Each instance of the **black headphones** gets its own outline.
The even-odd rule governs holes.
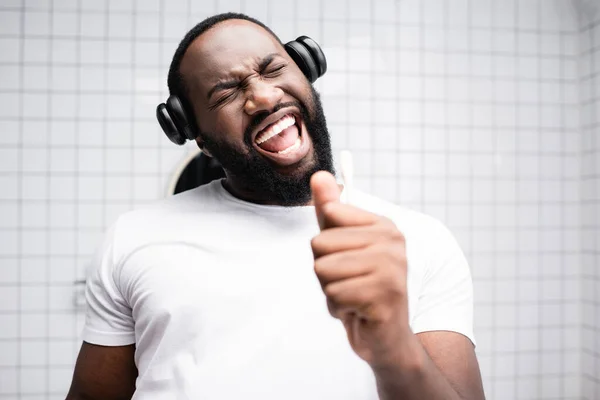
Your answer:
[[[181,101],[175,94],[171,94],[165,103],[162,103],[157,106],[156,113],[159,124],[169,139],[174,143],[178,145],[182,145],[188,140],[194,140],[197,136],[196,131],[196,127],[192,126]],[[327,69],[327,64],[325,56],[319,45],[312,39],[306,36],[300,36],[295,41],[291,41],[285,44],[284,47],[288,54],[298,66],[311,83],[315,82],[318,78],[324,75]]]

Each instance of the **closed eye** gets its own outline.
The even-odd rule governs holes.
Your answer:
[[[264,75],[266,77],[271,78],[279,76],[284,68],[285,68],[285,65],[280,65],[265,72]]]
[[[213,110],[223,105],[228,101],[232,99],[236,95],[236,91],[233,90],[226,93],[222,96],[220,97],[211,105],[209,107],[210,110]]]

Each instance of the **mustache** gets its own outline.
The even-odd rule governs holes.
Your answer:
[[[302,115],[306,115],[306,110],[304,106],[295,100],[294,102],[290,102],[280,103],[275,106],[271,111],[264,111],[260,113],[253,118],[244,133],[244,141],[248,144],[252,144],[252,133],[266,118],[282,109],[290,107],[295,107],[299,109]]]

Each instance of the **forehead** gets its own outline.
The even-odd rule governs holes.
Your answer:
[[[188,48],[182,60],[180,71],[184,76],[195,78],[201,81],[213,83],[221,79],[233,76],[238,73],[242,73],[255,66],[266,56],[273,53],[283,54],[285,51],[281,45],[270,33],[260,26],[249,21],[232,19],[219,23],[198,37]]]

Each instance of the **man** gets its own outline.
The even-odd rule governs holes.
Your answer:
[[[87,284],[88,309],[82,346],[67,399],[378,399],[483,399],[483,391],[472,338],[472,286],[468,266],[452,235],[436,220],[354,191],[349,204],[340,203],[340,189],[333,176],[331,150],[324,116],[317,93],[284,49],[278,38],[259,22],[240,14],[223,14],[205,20],[185,37],[172,62],[168,89],[182,98],[194,121],[198,146],[221,162],[227,177],[121,216],[110,231]]]

